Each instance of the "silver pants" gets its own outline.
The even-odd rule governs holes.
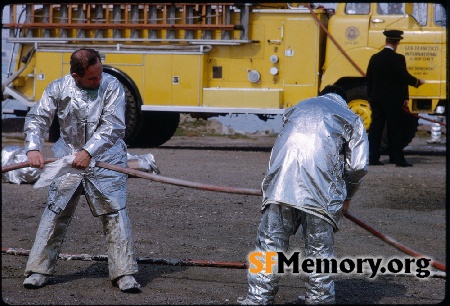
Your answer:
[[[56,262],[69,225],[73,216],[82,191],[81,184],[62,211],[56,213],[47,206],[43,213],[36,235],[36,237],[27,262],[25,274],[27,276],[33,273],[39,273],[49,275],[55,274]],[[109,277],[113,281],[122,276],[134,274],[138,271],[138,266],[134,254],[134,245],[130,220],[125,208],[114,213],[99,216],[102,222],[104,233],[106,237],[108,253],[108,259]]]
[[[255,246],[256,251],[262,252],[269,251],[277,251],[286,252],[289,248],[289,239],[291,235],[295,234],[298,228],[299,234],[302,233],[305,244],[305,257],[312,258],[334,258],[334,234],[332,225],[324,220],[316,216],[292,207],[284,205],[270,204],[263,212],[262,218],[258,229]],[[279,289],[278,284],[280,278],[280,274],[267,274],[262,272],[258,273],[248,273],[248,283],[249,287],[247,298],[251,301],[258,304],[273,304],[275,296]],[[335,300],[334,282],[330,273],[309,273],[306,285],[306,304],[333,304]],[[264,262],[265,257],[260,261]]]

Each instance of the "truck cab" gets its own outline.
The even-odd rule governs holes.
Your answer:
[[[444,7],[437,3],[339,3],[334,14],[328,22],[328,31],[341,44],[338,48],[331,39],[327,39],[326,53],[322,77],[322,86],[332,83],[336,83],[346,89],[351,100],[349,104],[354,111],[363,117],[367,130],[370,125],[370,110],[367,99],[366,91],[365,74],[370,57],[381,50],[385,44],[384,30],[396,29],[404,32],[403,38],[396,52],[405,55],[408,70],[413,76],[426,80],[425,84],[418,88],[409,87],[410,98],[409,109],[415,113],[434,113],[438,105],[447,105],[446,75],[446,57],[446,15]],[[345,58],[344,52],[352,59],[353,63]]]

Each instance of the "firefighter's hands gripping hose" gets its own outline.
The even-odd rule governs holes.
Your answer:
[[[44,170],[36,182],[33,187],[38,188],[49,186],[55,178],[62,176],[68,173],[77,174],[85,173],[85,169],[89,166],[94,167],[95,163],[86,152],[83,150],[74,155],[69,155],[47,164],[44,168]]]
[[[109,169],[137,177],[174,185],[211,191],[261,196],[262,194],[261,190],[254,189],[238,188],[205,184],[180,180],[153,174],[126,167],[122,167],[101,162],[96,162],[95,166]],[[415,251],[405,245],[398,242],[392,238],[380,232],[373,227],[360,220],[355,216],[347,211],[350,201],[350,200],[344,201],[343,215],[354,223],[368,231],[380,239],[405,253],[417,258],[422,257],[430,258],[431,257]],[[31,166],[30,161],[20,162],[21,163],[12,164],[2,167],[2,173]],[[447,267],[443,264],[432,260],[430,264],[437,269],[445,272]],[[57,161],[57,158],[45,158],[44,163],[47,164]]]
[[[79,150],[75,155],[75,157],[72,163],[72,167],[79,169],[86,169],[89,165],[91,161],[91,157],[89,153],[85,150]]]
[[[45,164],[45,160],[44,156],[38,151],[33,150],[29,151],[28,151],[26,155],[27,155],[29,161],[29,165],[30,167],[43,169]]]

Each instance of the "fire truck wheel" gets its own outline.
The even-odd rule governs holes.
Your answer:
[[[139,132],[142,127],[142,116],[140,110],[140,104],[136,101],[135,97],[126,85],[123,86],[125,92],[126,106],[125,118],[126,124],[125,142],[128,144],[133,143],[139,136]]]
[[[171,138],[175,133],[179,123],[180,118],[180,114],[175,112],[142,112],[142,127],[138,138],[129,145],[133,147],[137,147],[148,148],[157,147],[163,144]]]
[[[349,108],[359,116],[360,116],[363,121],[365,127],[368,132],[371,122],[371,111],[369,102],[367,96],[367,91],[366,86],[360,86],[351,89],[346,92],[347,96],[348,104]]]

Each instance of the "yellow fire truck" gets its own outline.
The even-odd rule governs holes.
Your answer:
[[[10,30],[8,41],[15,46],[14,58],[9,78],[2,83],[3,97],[17,99],[29,107],[38,100],[48,83],[68,73],[70,54],[80,47],[94,48],[100,52],[105,71],[117,77],[123,85],[127,94],[126,140],[127,144],[152,147],[161,145],[172,137],[179,123],[180,113],[206,118],[222,114],[255,114],[264,119],[279,114],[303,99],[315,96],[325,85],[336,84],[347,90],[350,108],[363,118],[366,128],[369,129],[371,111],[367,100],[365,73],[370,57],[383,48],[385,40],[382,31],[386,29],[397,29],[406,32],[397,52],[405,54],[409,73],[427,81],[421,88],[410,88],[410,110],[414,113],[432,113],[438,110],[442,113],[446,105],[446,12],[443,6],[433,3],[339,3],[332,9],[301,3],[263,3],[128,3],[22,4],[8,6],[10,19],[4,21],[3,27]],[[418,118],[405,114],[404,133],[404,147],[414,138],[418,123]]]

